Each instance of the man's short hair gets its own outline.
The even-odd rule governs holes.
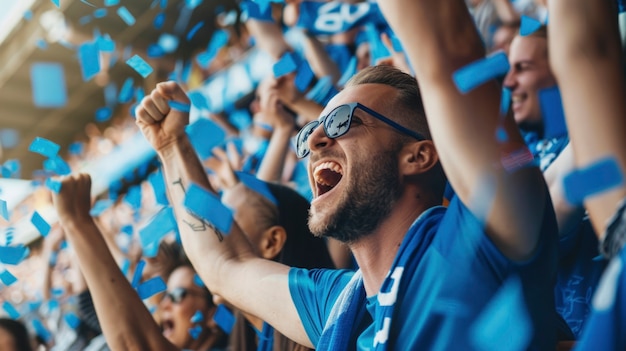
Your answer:
[[[360,71],[349,80],[345,86],[346,87],[356,86],[364,84],[382,84],[390,86],[396,89],[398,93],[395,100],[387,102],[389,110],[394,112],[394,115],[388,117],[393,119],[397,122],[406,127],[421,134],[427,139],[431,139],[430,133],[426,119],[424,108],[419,89],[416,79],[412,76],[401,71],[391,66],[383,65],[368,67]]]

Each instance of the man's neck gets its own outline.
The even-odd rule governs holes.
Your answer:
[[[363,275],[364,286],[368,297],[377,294],[386,276],[392,265],[397,253],[408,230],[412,224],[419,215],[434,205],[421,202],[416,203],[415,198],[405,197],[398,201],[391,213],[381,224],[375,231],[362,238],[357,242],[350,245],[351,250]]]

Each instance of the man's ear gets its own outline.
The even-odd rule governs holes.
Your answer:
[[[413,176],[423,174],[427,172],[437,165],[439,161],[437,152],[432,140],[425,140],[423,141],[417,141],[406,144],[401,151],[400,163],[399,168],[402,175],[409,176]]]
[[[274,259],[282,250],[287,239],[287,234],[285,229],[281,226],[276,225],[267,229],[262,233],[262,237],[260,241],[259,247],[261,256],[266,259]]]

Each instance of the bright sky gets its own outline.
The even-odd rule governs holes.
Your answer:
[[[0,43],[3,41],[10,31],[15,25],[23,16],[25,12],[32,4],[36,0],[0,0],[0,9],[3,9],[0,12]]]

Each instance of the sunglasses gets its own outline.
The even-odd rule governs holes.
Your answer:
[[[189,295],[200,295],[199,293],[180,287],[182,288],[176,288],[170,291],[167,291],[164,293],[163,300],[167,298],[173,303],[176,304],[180,303],[183,300]]]
[[[358,108],[399,131],[420,141],[425,140],[422,135],[406,128],[377,112],[357,102],[345,104],[336,107],[328,114],[319,118],[318,120],[310,122],[303,127],[298,133],[295,140],[296,146],[296,153],[297,157],[302,158],[306,157],[310,152],[308,144],[308,138],[320,124],[323,126],[326,136],[332,139],[340,137],[346,134],[350,128],[352,118],[354,111]]]

